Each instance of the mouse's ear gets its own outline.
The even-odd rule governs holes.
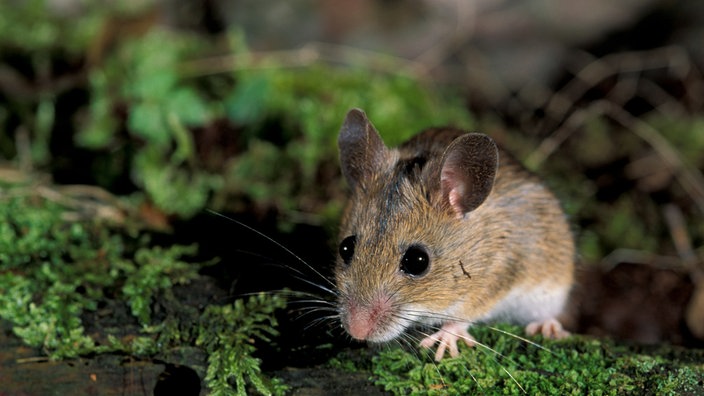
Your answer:
[[[457,138],[450,144],[443,155],[440,177],[440,184],[443,202],[449,205],[458,217],[462,217],[466,213],[475,209],[484,202],[491,191],[498,167],[498,148],[492,139],[485,135],[477,133],[468,133]]]
[[[338,139],[338,145],[342,172],[350,186],[354,188],[377,172],[388,159],[389,151],[378,133],[363,111],[359,109],[353,109],[348,112],[341,128]]]

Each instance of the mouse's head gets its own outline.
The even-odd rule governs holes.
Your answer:
[[[493,141],[485,135],[455,132],[442,134],[435,139],[415,139],[406,144],[404,150],[387,148],[378,133],[362,111],[354,109],[349,112],[342,126],[338,140],[342,171],[353,193],[342,220],[338,258],[335,272],[339,295],[339,306],[342,323],[350,335],[356,339],[381,342],[395,338],[413,323],[440,322],[450,317],[461,293],[454,289],[458,282],[471,281],[471,276],[461,268],[467,242],[457,231],[467,213],[479,207],[491,192],[498,165],[498,150]]]

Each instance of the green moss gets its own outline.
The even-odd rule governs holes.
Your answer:
[[[282,298],[261,294],[250,297],[247,301],[238,300],[232,305],[207,307],[201,318],[201,327],[196,344],[203,347],[208,354],[208,367],[205,379],[209,384],[213,395],[247,395],[247,383],[251,384],[257,392],[264,394],[282,394],[288,388],[277,380],[267,380],[261,375],[260,361],[252,356],[256,348],[253,344],[252,336],[264,342],[271,342],[270,337],[277,334],[275,330],[276,322],[272,315],[277,308],[281,308],[286,304]],[[235,383],[235,390],[230,384]]]
[[[57,204],[29,194],[31,190],[16,189],[14,194],[0,197],[0,245],[3,253],[0,260],[0,318],[10,323],[14,334],[30,346],[39,348],[52,359],[64,359],[93,354],[118,352],[146,358],[162,354],[166,351],[196,346],[208,354],[205,384],[216,394],[243,394],[250,385],[263,394],[281,393],[285,388],[280,382],[266,378],[259,369],[260,361],[252,357],[255,348],[253,339],[266,341],[276,333],[273,312],[285,304],[281,298],[269,296],[255,296],[245,301],[238,300],[231,306],[208,306],[202,311],[174,298],[173,286],[187,284],[197,278],[202,265],[185,260],[196,252],[196,246],[149,247],[149,238],[143,235],[134,240],[112,231],[106,224],[70,211]],[[114,315],[121,307],[132,315],[120,319],[120,328],[102,327],[93,323],[89,335],[83,318],[96,311],[100,305],[110,307]],[[154,307],[161,312],[155,316]]]
[[[510,326],[498,326],[499,331],[486,327],[473,328],[473,333],[477,340],[488,347],[461,348],[462,354],[457,358],[434,362],[431,355],[424,351],[407,351],[397,347],[386,350],[373,359],[374,382],[393,394],[482,394],[581,395],[586,394],[607,395],[678,394],[685,392],[696,394],[704,391],[704,367],[700,362],[704,354],[699,350],[698,362],[685,359],[668,359],[662,356],[662,351],[654,351],[650,354],[637,352],[631,348],[606,340],[596,340],[576,335],[560,341],[545,340],[539,337],[533,340],[537,344],[527,343],[506,333],[522,335],[522,329]]]

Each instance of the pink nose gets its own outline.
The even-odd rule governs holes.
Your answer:
[[[372,326],[370,322],[368,313],[359,310],[355,307],[349,307],[349,314],[347,318],[347,330],[350,335],[354,338],[358,340],[366,340],[372,330]]]

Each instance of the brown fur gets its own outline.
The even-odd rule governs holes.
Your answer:
[[[496,304],[512,290],[541,284],[547,289],[568,289],[573,281],[574,244],[568,224],[558,201],[537,177],[527,171],[507,153],[499,150],[499,164],[491,192],[480,205],[460,218],[443,193],[440,183],[443,156],[448,145],[466,132],[450,128],[437,128],[424,131],[395,149],[386,149],[382,155],[378,147],[372,149],[376,163],[355,164],[355,161],[367,161],[363,154],[365,145],[357,145],[352,157],[343,152],[346,144],[340,143],[344,170],[354,164],[355,180],[348,180],[354,188],[343,217],[340,232],[340,241],[351,234],[357,236],[354,258],[348,266],[339,259],[336,269],[336,283],[339,289],[342,321],[345,326],[350,305],[364,309],[375,306],[380,298],[389,299],[393,308],[375,324],[374,332],[383,333],[410,305],[425,312],[417,321],[438,324],[450,316],[458,321],[474,322],[490,315]],[[398,270],[401,258],[408,246],[422,244],[427,249],[431,263],[427,274],[414,278]],[[377,334],[371,334],[369,339],[374,340]]]

